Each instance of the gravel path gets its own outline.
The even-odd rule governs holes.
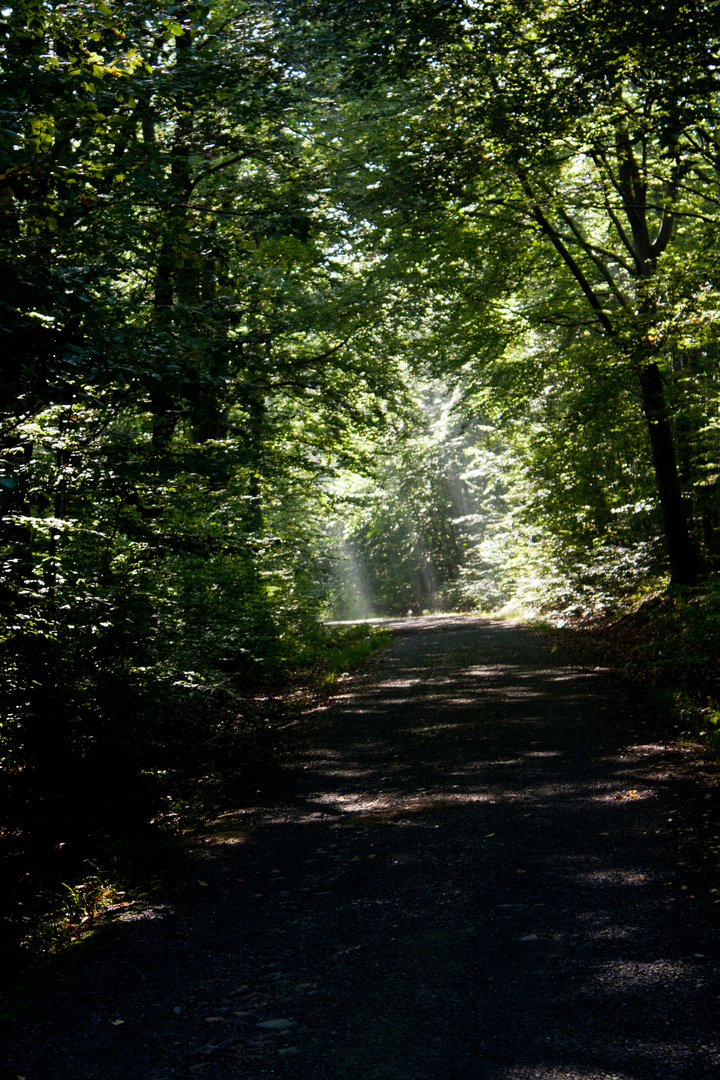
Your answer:
[[[223,817],[198,847],[190,875],[163,896],[99,934],[88,961],[11,1026],[0,1049],[3,1080],[163,1080],[167,1078],[346,1080],[714,1080],[720,1076],[719,890],[717,769],[696,748],[672,742],[644,693],[603,670],[585,669],[553,648],[551,639],[512,625],[459,617],[407,620],[392,645],[366,671],[343,682],[340,696],[297,735],[273,790],[257,792],[256,803]]]

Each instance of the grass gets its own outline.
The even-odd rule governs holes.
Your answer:
[[[339,675],[344,674],[362,665],[375,651],[388,643],[392,635],[388,630],[367,624],[363,624],[341,629],[334,628],[332,632],[328,632],[328,640],[324,655],[318,661],[317,670],[325,687],[335,683]]]

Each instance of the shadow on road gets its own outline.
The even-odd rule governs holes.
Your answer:
[[[399,623],[400,636],[366,674],[347,679],[332,706],[299,734],[272,789],[257,791],[257,803],[221,817],[199,845],[193,875],[155,905],[127,917],[86,969],[9,1037],[9,1075],[49,1078],[280,1077],[316,1080],[709,1080],[718,1076],[717,865],[712,853],[717,818],[716,775],[691,748],[673,743],[644,695],[602,669],[588,670],[559,656],[543,637],[512,625],[457,618]]]

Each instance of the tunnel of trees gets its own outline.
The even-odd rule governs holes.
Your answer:
[[[248,698],[325,649],[323,619],[442,610],[494,610],[511,601],[584,613],[614,609],[626,598],[669,588],[712,590],[720,562],[720,378],[717,318],[720,277],[720,44],[715,0],[672,0],[643,7],[627,0],[218,0],[160,4],[143,0],[27,0],[1,8],[0,50],[4,92],[0,135],[1,421],[2,798],[6,838],[20,830],[17,806],[31,807],[37,843],[50,849],[114,789],[121,793],[96,829],[115,838],[127,824],[130,791],[141,818],[198,757],[198,748],[268,722]]]

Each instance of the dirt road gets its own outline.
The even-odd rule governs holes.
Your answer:
[[[342,693],[299,734],[271,789],[261,789],[254,803],[226,816],[198,849],[189,876],[150,907],[126,916],[92,950],[90,960],[12,1025],[0,1050],[6,1080],[162,1080],[166,1078],[351,1080],[716,1080],[720,1073],[719,863],[716,855],[720,800],[716,771],[694,747],[673,742],[645,692],[560,655],[551,640],[520,627],[468,618],[407,620],[395,641],[365,672],[342,682]]]

